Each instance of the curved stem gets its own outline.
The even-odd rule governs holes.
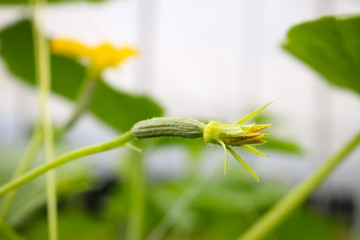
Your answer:
[[[59,138],[71,128],[88,108],[96,91],[98,84],[98,79],[87,77],[84,81],[83,85],[79,92],[75,108],[72,114],[67,122],[60,128],[54,131],[55,138]],[[12,179],[16,178],[22,174],[27,171],[31,163],[34,159],[41,145],[42,138],[41,133],[42,131],[40,127],[37,127],[31,138],[30,142],[17,167],[13,175]],[[0,208],[0,219],[4,219],[14,200],[16,195],[16,190],[10,194],[7,195],[1,203]]]
[[[337,153],[331,157],[319,168],[308,178],[301,183],[291,192],[282,199],[278,204],[256,223],[253,227],[248,230],[246,233],[237,239],[241,240],[253,240],[262,239],[270,232],[275,228],[302,203],[306,200],[306,199],[328,176],[338,165],[340,163],[360,144],[360,132],[350,141]]]
[[[40,127],[37,127],[31,138],[30,142],[20,162],[13,175],[12,179],[14,179],[24,173],[29,167],[36,154],[41,143],[42,136],[42,132]],[[6,196],[2,202],[1,204],[0,211],[0,219],[3,219],[6,215],[16,195],[15,191]]]
[[[1,196],[17,188],[50,170],[55,168],[68,162],[72,160],[97,153],[109,150],[125,145],[127,142],[131,141],[134,137],[131,132],[127,132],[120,136],[111,140],[101,143],[88,146],[71,152],[63,155],[55,159],[51,162],[46,163],[19,177],[2,186],[0,189],[0,196]]]

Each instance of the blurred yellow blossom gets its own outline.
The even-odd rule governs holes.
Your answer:
[[[51,42],[51,49],[54,54],[56,54],[78,59],[87,59],[90,63],[90,69],[89,71],[92,76],[95,77],[99,76],[104,69],[108,67],[115,67],[121,63],[126,59],[131,56],[135,56],[138,54],[138,50],[134,47],[130,47],[116,48],[110,44],[106,43],[99,45],[95,47],[90,47],[78,42],[72,40],[62,39],[56,39]]]

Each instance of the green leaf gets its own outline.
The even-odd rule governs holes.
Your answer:
[[[107,1],[105,0],[47,0],[48,3],[64,3],[81,2],[87,1],[92,2],[98,2]],[[10,5],[21,4],[28,4],[29,2],[29,0],[0,0],[0,4],[6,4]]]
[[[253,147],[249,145],[245,145],[243,146],[242,146],[245,150],[251,153],[256,155],[261,156],[270,157],[267,154],[263,153],[259,150],[254,147]]]
[[[0,221],[0,239],[15,240],[23,240],[26,239],[20,236],[8,225],[1,220]]]
[[[249,165],[246,161],[241,158],[241,156],[236,153],[231,147],[227,146],[227,147],[229,151],[233,156],[244,168],[258,183],[259,181],[259,179],[256,173],[255,172]]]
[[[121,132],[127,131],[138,121],[162,115],[163,111],[160,106],[149,97],[128,94],[114,89],[102,80],[93,99],[90,110],[95,116],[106,124]],[[0,36],[1,45],[0,54],[11,72],[25,82],[33,86],[35,85],[33,54],[33,45],[30,20],[23,20],[1,31]],[[52,91],[70,100],[75,100],[78,92],[85,78],[85,67],[75,60],[59,56],[53,55],[51,57]]]
[[[261,146],[262,149],[269,149],[286,153],[298,155],[302,155],[304,154],[304,150],[296,143],[291,140],[279,139],[272,137],[271,137],[267,139],[267,143],[262,145]]]
[[[307,64],[330,82],[340,87],[350,89],[360,94],[360,17],[354,17],[343,18],[337,17],[326,17],[313,21],[304,23],[291,28],[287,35],[287,40],[282,46],[288,51]]]
[[[63,208],[58,212],[58,217],[59,239],[66,240],[96,240],[100,239],[103,240],[124,239],[119,236],[119,224],[116,222],[110,222],[105,219],[90,212],[86,211],[86,209],[81,206],[68,207]],[[37,215],[23,227],[22,232],[28,239],[48,239],[47,226],[47,220],[46,215]]]

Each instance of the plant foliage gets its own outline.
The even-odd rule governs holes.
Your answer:
[[[103,122],[113,128],[121,132],[127,131],[135,123],[141,120],[163,115],[163,109],[154,101],[150,98],[146,96],[132,95],[113,88],[104,81],[100,81],[99,85],[89,110],[94,115]],[[0,54],[11,72],[21,80],[31,86],[35,86],[35,80],[33,46],[31,27],[30,21],[24,20],[2,30],[0,34],[1,47]],[[52,89],[53,92],[66,98],[74,102],[85,78],[86,71],[84,66],[78,62],[72,59],[54,55],[51,55],[51,67]]]
[[[330,82],[340,87],[346,88],[360,94],[360,31],[360,16],[354,17],[326,17],[313,21],[302,23],[290,29],[287,35],[287,39],[283,46],[286,50],[302,61],[307,64]]]

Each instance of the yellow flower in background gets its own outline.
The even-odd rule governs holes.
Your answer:
[[[80,43],[70,40],[62,39],[57,40],[51,41],[51,49],[53,53],[73,58],[78,58],[86,56],[90,55],[89,54],[90,48]]]
[[[129,57],[138,55],[138,51],[136,48],[132,47],[115,48],[115,47],[107,43],[102,44],[95,47],[90,47],[78,42],[70,40],[64,39],[57,39],[52,41],[51,42],[51,49],[53,53],[64,56],[79,59],[87,59],[90,63],[90,67],[89,71],[92,77],[98,77],[105,68],[117,66]]]
[[[233,124],[228,125],[219,123],[215,121],[211,121],[205,126],[204,131],[204,139],[207,143],[218,144],[222,146],[225,152],[225,163],[224,174],[226,174],[227,166],[228,164],[227,149],[241,165],[258,181],[259,180],[255,172],[251,168],[230,146],[241,146],[247,151],[254,154],[262,156],[268,156],[257,149],[253,146],[265,143],[267,142],[261,138],[264,137],[271,136],[268,134],[258,132],[272,125],[270,124],[259,125],[253,124],[244,124],[252,119],[256,116],[271,103],[271,102],[255,111],[250,113],[243,118],[239,121]]]

